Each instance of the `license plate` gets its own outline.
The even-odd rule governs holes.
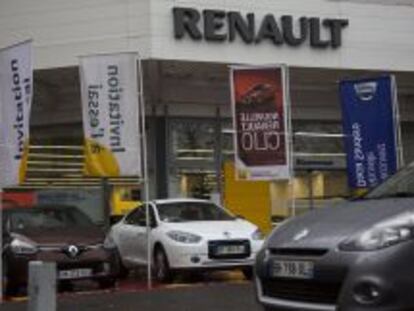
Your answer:
[[[312,279],[314,275],[314,263],[310,261],[304,261],[282,260],[273,260],[271,264],[271,276],[274,277],[290,278],[303,279]]]
[[[240,254],[244,254],[246,251],[245,245],[221,245],[217,247],[216,251],[216,255],[229,255]]]
[[[92,269],[86,268],[82,268],[84,269],[78,269],[64,270],[60,270],[58,274],[58,278],[61,279],[72,279],[83,278],[88,277],[92,275]]]

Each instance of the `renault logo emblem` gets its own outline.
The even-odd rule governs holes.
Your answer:
[[[309,235],[309,231],[308,229],[304,229],[302,230],[293,237],[294,242],[295,241],[298,241],[304,238]]]
[[[77,246],[73,245],[71,245],[67,248],[67,252],[69,256],[69,257],[73,258],[77,256],[79,254],[79,250]]]

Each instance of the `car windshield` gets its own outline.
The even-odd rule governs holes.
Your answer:
[[[364,197],[367,199],[374,199],[392,197],[414,197],[414,162],[413,162],[407,166],[375,188],[371,191]]]
[[[60,208],[38,208],[26,208],[16,211],[11,212],[9,216],[9,222],[10,228],[14,231],[37,228],[60,228],[77,227],[92,226],[92,221],[83,213],[75,208],[68,208],[64,207]]]
[[[235,218],[223,209],[212,203],[198,202],[177,202],[173,203],[158,204],[157,207],[159,215],[161,221],[168,222],[178,222],[201,221],[223,221],[234,220]]]

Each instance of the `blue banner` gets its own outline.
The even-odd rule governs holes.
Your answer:
[[[345,147],[347,158],[348,184],[352,188],[371,188],[376,186],[388,177],[396,172],[397,168],[397,132],[394,113],[396,105],[395,81],[393,77],[387,76],[373,79],[357,80],[352,81],[348,80],[340,82],[340,94],[342,107],[343,129],[345,140]]]

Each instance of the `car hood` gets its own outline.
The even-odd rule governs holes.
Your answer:
[[[72,228],[47,229],[41,228],[33,228],[20,231],[16,231],[15,233],[23,236],[31,240],[39,245],[65,245],[69,244],[84,245],[91,245],[95,244],[102,243],[104,239],[104,233],[100,228],[96,227],[90,227],[86,228],[82,227],[74,227]]]
[[[246,239],[250,238],[252,233],[258,228],[247,221],[241,219],[237,219],[233,221],[199,221],[176,223],[164,223],[163,230],[167,232],[169,231],[176,230],[191,233],[212,239]]]
[[[408,211],[414,212],[414,198],[400,198],[398,199],[385,199],[349,201],[341,203],[337,205],[316,210],[289,220],[284,223],[271,234],[267,241],[269,248],[304,248],[327,249],[336,248],[339,243],[352,236],[370,228],[380,222],[397,215]]]

